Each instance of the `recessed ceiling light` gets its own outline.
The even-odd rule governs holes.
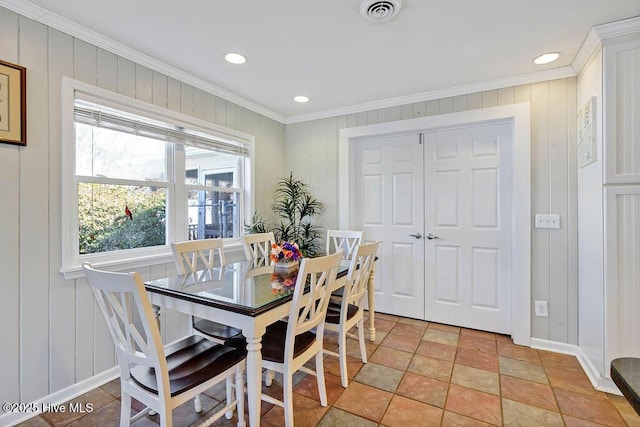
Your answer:
[[[560,55],[556,52],[551,52],[553,53],[546,53],[539,56],[535,58],[533,62],[538,65],[547,64],[552,62],[558,59]]]
[[[227,53],[224,57],[227,62],[234,64],[242,64],[246,62],[247,61],[246,57],[240,54],[236,53]]]
[[[295,102],[301,103],[305,103],[309,101],[309,98],[305,96],[296,96],[293,98]]]

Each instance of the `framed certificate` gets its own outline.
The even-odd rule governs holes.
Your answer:
[[[0,142],[21,145],[26,145],[26,69],[20,66],[0,61]]]

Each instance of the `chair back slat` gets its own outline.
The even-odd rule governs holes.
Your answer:
[[[115,346],[122,377],[129,378],[131,368],[136,365],[141,365],[151,367],[155,369],[159,390],[164,390],[168,384],[168,372],[159,330],[142,279],[138,273],[119,273],[102,271],[93,269],[87,262],[83,267],[90,285],[107,324]],[[139,330],[135,323],[132,308],[139,313],[143,331]]]
[[[352,259],[355,249],[361,242],[363,238],[363,231],[347,230],[327,230],[326,243],[326,253],[328,254],[336,252],[342,248],[344,251],[343,259]]]
[[[316,335],[321,339],[324,329],[324,322],[331,293],[334,289],[336,277],[343,254],[341,250],[332,255],[316,258],[304,258],[300,266],[294,290],[293,300],[288,322],[285,349],[285,354],[293,357],[295,337],[316,327]],[[305,294],[305,289],[308,284],[310,290]]]
[[[245,254],[247,260],[259,260],[267,266],[270,262],[270,258],[269,258],[272,248],[272,244],[276,243],[273,231],[266,233],[251,234],[243,236],[243,246]]]
[[[343,293],[342,305],[352,304],[360,307],[366,291],[367,291],[370,274],[373,268],[374,263],[379,245],[379,242],[372,242],[374,243],[360,244],[355,249],[355,254],[351,260]],[[346,309],[341,311],[346,314]]]
[[[177,270],[179,274],[184,274],[197,271],[200,263],[204,269],[210,269],[214,267],[217,255],[218,265],[222,265],[226,264],[222,238],[215,239],[207,239],[186,241],[182,242],[172,243],[172,249]]]

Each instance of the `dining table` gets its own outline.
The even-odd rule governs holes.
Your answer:
[[[260,426],[262,378],[262,338],[268,326],[289,315],[293,296],[293,287],[282,286],[281,275],[273,265],[260,265],[251,260],[228,263],[220,267],[146,281],[145,285],[158,319],[162,309],[170,309],[197,317],[211,320],[241,329],[246,341],[247,358],[246,363],[249,422],[251,426]],[[374,274],[372,271],[368,285],[369,331],[371,340],[375,340],[374,309]],[[350,261],[342,260],[332,292],[340,292],[346,281]]]

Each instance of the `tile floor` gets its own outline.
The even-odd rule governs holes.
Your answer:
[[[296,374],[294,400],[296,426],[389,426],[486,426],[490,425],[527,426],[640,426],[640,419],[624,398],[595,391],[575,357],[542,351],[514,345],[509,337],[473,330],[380,314],[376,316],[377,339],[375,343],[367,342],[369,361],[365,366],[361,363],[356,339],[348,341],[350,383],[347,389],[341,387],[337,358],[329,357],[324,360],[329,407],[321,407],[314,376]],[[119,419],[119,381],[115,380],[74,400],[81,403],[93,403],[94,411],[87,414],[44,414],[20,425],[27,426],[116,426]],[[191,401],[174,411],[174,426],[195,426],[225,398],[222,388],[208,390],[203,399],[202,419],[195,413]],[[283,425],[283,409],[263,402],[262,407],[262,425],[268,427]],[[135,426],[158,426],[158,417],[141,418]],[[265,390],[276,397],[282,396],[277,373],[274,384]],[[326,348],[337,348],[337,336],[327,333],[325,339]],[[235,415],[232,421],[218,420],[216,426],[235,425]]]

